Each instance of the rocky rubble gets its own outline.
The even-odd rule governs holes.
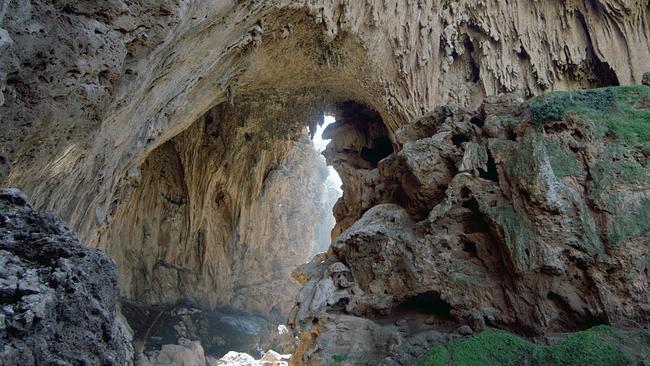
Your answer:
[[[281,167],[294,127],[299,132],[338,102],[353,101],[381,115],[388,137],[414,117],[450,101],[473,109],[487,96],[524,89],[530,96],[544,91],[638,82],[650,65],[648,9],[647,1],[597,0],[588,2],[439,0],[387,2],[383,0],[263,1],[108,0],[99,2],[59,0],[2,1],[0,24],[0,183],[27,191],[36,208],[51,210],[62,216],[88,245],[104,249],[117,262],[121,295],[148,304],[171,303],[188,298],[210,309],[232,303],[240,310],[268,313],[274,307],[284,318],[291,304],[276,300],[267,307],[266,298],[289,286],[287,271],[278,274],[267,260],[260,271],[255,265],[265,253],[292,250],[284,241],[257,240],[267,227],[284,228],[295,218],[309,219],[314,211],[304,207],[290,208],[284,217],[273,210],[275,194],[308,195],[308,183],[294,190],[286,189],[295,172]],[[345,206],[340,207],[338,234],[358,218],[357,211],[344,220]],[[274,267],[292,267],[305,259],[293,254]],[[418,201],[436,200],[436,192],[418,190]],[[309,234],[293,239],[308,249]],[[364,179],[374,181],[376,172],[369,168]],[[414,153],[425,145],[413,144]]]
[[[231,351],[220,358],[205,355],[203,348],[199,341],[190,341],[186,339],[181,339],[178,344],[166,344],[158,351],[152,352],[146,355],[139,354],[136,358],[135,366],[288,366],[288,361],[291,355],[282,355],[274,351],[270,350],[263,354],[259,360],[246,353],[242,353]]]
[[[57,216],[40,213],[32,208],[23,194],[15,189],[0,189],[0,364],[9,366],[65,364],[80,365],[109,365],[122,366],[130,363],[131,346],[128,329],[116,315],[117,283],[114,262],[99,251],[83,247],[74,233]]]
[[[645,102],[650,98],[650,86],[633,86],[549,94],[524,102],[517,94],[488,99],[476,112],[454,107],[441,107],[395,132],[398,149],[373,166],[357,165],[360,139],[339,140],[327,153],[344,182],[344,196],[336,206],[345,205],[349,225],[333,242],[329,252],[300,267],[293,276],[303,284],[289,322],[300,332],[301,341],[292,363],[297,365],[356,364],[408,365],[431,345],[443,344],[456,337],[482,331],[487,325],[530,337],[585,329],[599,323],[638,328],[650,325],[648,262],[650,255],[650,183],[645,126],[650,120],[650,110]],[[350,124],[344,119],[336,124]]]
[[[134,348],[137,355],[145,353],[148,357],[157,352],[166,353],[164,348],[172,346],[184,346],[188,339],[199,344],[206,357],[219,357],[230,351],[236,351],[253,355],[261,355],[263,350],[273,349],[283,352],[290,352],[294,347],[295,339],[283,325],[277,325],[260,316],[248,315],[225,310],[221,311],[200,309],[186,304],[180,304],[172,306],[148,306],[124,300],[121,305],[121,310],[133,331]]]

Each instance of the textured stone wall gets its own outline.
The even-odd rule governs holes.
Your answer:
[[[397,130],[396,139],[402,147],[371,168],[351,165],[349,160],[336,165],[344,182],[344,191],[355,192],[342,200],[351,223],[333,242],[329,252],[300,267],[293,275],[303,284],[289,322],[300,333],[301,343],[292,360],[295,365],[326,365],[341,357],[351,364],[409,365],[430,346],[483,330],[488,325],[546,342],[552,334],[582,330],[601,323],[640,330],[650,323],[648,276],[650,253],[650,179],[647,125],[650,121],[650,86],[632,86],[550,94],[524,103],[519,95],[488,98],[477,112],[450,106],[440,107]],[[354,139],[328,148],[328,156],[354,156]]]
[[[0,312],[0,358],[2,365],[11,366],[50,364],[129,365],[133,356],[130,341],[130,332],[116,312],[117,294],[117,282],[114,263],[104,253],[82,246],[74,233],[56,216],[39,212],[32,208],[23,194],[16,189],[0,189],[0,300],[3,306]]]
[[[526,97],[550,90],[637,83],[650,66],[650,9],[646,1],[464,0],[388,1],[384,0],[256,1],[134,1],[4,0],[0,12],[0,185],[23,188],[38,209],[49,209],[61,215],[89,246],[104,248],[117,260],[123,294],[147,302],[172,301],[183,296],[211,307],[226,303],[251,310],[272,309],[265,296],[282,288],[274,276],[288,272],[287,263],[300,259],[294,247],[258,239],[276,233],[297,243],[306,238],[288,231],[289,211],[279,212],[268,204],[291,194],[309,194],[307,187],[281,170],[283,159],[311,159],[300,136],[304,126],[313,126],[323,111],[336,111],[336,103],[352,101],[379,114],[392,148],[403,148],[394,135],[399,127],[442,104],[453,103],[473,110],[487,96],[517,91]],[[424,215],[422,205],[442,197],[427,184],[407,183],[409,214]],[[339,224],[336,234],[351,226],[373,202],[348,215],[362,196],[351,191],[336,209]],[[397,157],[417,167],[420,145],[416,144]],[[378,179],[369,164],[370,175],[354,181]],[[400,180],[408,182],[408,172],[397,172]],[[288,257],[265,257],[270,253],[288,253]],[[396,192],[377,190],[388,197]]]
[[[308,260],[314,244],[316,226],[325,214],[319,207],[325,178],[323,165],[306,133],[306,128],[294,120],[286,120],[286,109],[276,101],[255,99],[259,103],[231,106],[226,103],[212,109],[189,128],[152,152],[140,167],[129,170],[127,184],[122,187],[123,202],[114,202],[114,209],[102,218],[99,243],[117,262],[122,295],[146,303],[173,303],[182,299],[209,308],[226,307],[268,316],[283,323],[298,286],[289,276],[295,266]],[[299,110],[305,109],[296,103]]]

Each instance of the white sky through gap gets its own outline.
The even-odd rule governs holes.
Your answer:
[[[327,145],[331,140],[327,140],[323,139],[323,133],[326,127],[331,124],[335,122],[335,117],[328,115],[324,115],[324,121],[323,125],[317,127],[317,129],[313,139],[314,146],[319,153],[322,153],[325,149]],[[330,166],[328,166],[328,171],[329,173],[326,184],[334,186],[339,190],[342,184],[341,180],[337,172]]]

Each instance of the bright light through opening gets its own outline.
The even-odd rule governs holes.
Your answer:
[[[316,149],[321,154],[325,149],[327,145],[331,140],[327,140],[323,139],[323,133],[327,126],[335,122],[334,116],[328,115],[324,115],[324,122],[322,125],[318,126],[315,134],[313,140],[314,145]],[[326,183],[326,187],[332,187],[336,189],[342,194],[341,188],[342,182],[337,172],[330,166],[328,166],[328,172],[329,172]]]

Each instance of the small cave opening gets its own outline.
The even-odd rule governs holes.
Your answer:
[[[417,333],[433,329],[443,330],[442,329],[450,330],[457,327],[452,312],[452,307],[449,303],[442,299],[440,294],[436,291],[428,291],[408,298],[403,301],[388,314],[373,319],[380,324],[397,324],[401,327],[405,327],[405,331],[412,333]]]
[[[405,312],[432,315],[444,320],[452,320],[451,311],[452,308],[450,304],[440,298],[440,294],[433,292],[426,292],[417,295],[405,301],[397,307],[397,309]]]
[[[490,180],[495,182],[499,182],[498,171],[496,163],[492,154],[488,150],[487,170],[479,169],[479,176],[484,179]]]
[[[376,168],[379,162],[394,152],[394,146],[381,116],[377,111],[363,104],[352,101],[346,101],[337,104],[335,116],[336,122],[328,126],[323,132],[324,138],[334,140],[334,143],[329,145],[324,154],[329,164],[335,165],[343,162],[356,169],[371,169]]]
[[[381,160],[391,154],[393,150],[392,143],[388,137],[384,136],[372,140],[374,148],[362,147],[361,154],[362,158],[371,162],[376,165]]]
[[[332,140],[323,137],[323,134],[328,127],[336,122],[335,116],[331,114],[323,114],[323,118],[322,123],[318,125],[313,135],[312,140],[314,147],[319,154],[319,168],[325,177],[323,181],[323,189],[320,204],[323,213],[321,217],[321,222],[317,223],[315,243],[312,250],[312,255],[318,253],[327,251],[331,242],[331,232],[337,222],[333,214],[333,210],[336,203],[343,194],[342,187],[342,182],[338,173],[331,165],[327,165],[326,159],[322,154]]]

